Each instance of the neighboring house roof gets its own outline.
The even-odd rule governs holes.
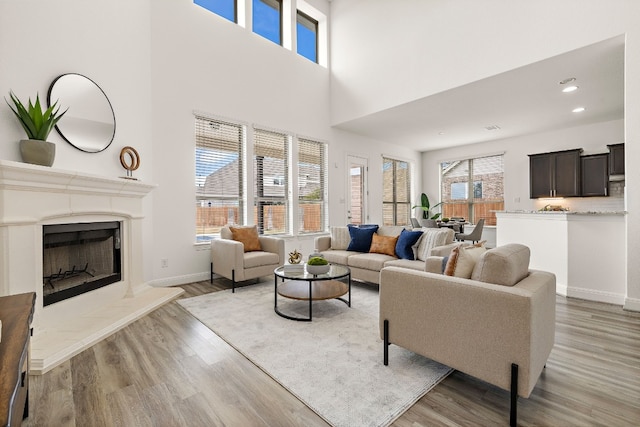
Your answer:
[[[229,197],[239,197],[239,161],[236,159],[206,177],[204,185],[196,188],[197,196],[210,199]],[[285,193],[284,178],[282,173],[283,167],[283,160],[265,157],[263,161],[263,169],[264,197],[284,197]],[[320,181],[320,169],[317,165],[300,163],[298,183],[300,197],[304,197],[309,195],[321,188]],[[254,175],[257,176],[257,167],[254,162]]]

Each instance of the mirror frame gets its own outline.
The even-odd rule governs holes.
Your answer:
[[[67,142],[75,148],[81,151],[89,153],[98,153],[107,149],[112,143],[115,137],[116,129],[116,122],[115,115],[112,104],[104,91],[96,82],[84,75],[77,73],[66,73],[60,75],[53,80],[49,87],[47,95],[47,101],[49,108],[52,104],[51,96],[55,85],[60,79],[66,76],[77,76],[85,79],[96,87],[104,97],[110,110],[113,124],[113,132],[109,140],[103,148],[99,150],[88,150],[81,147],[78,141],[75,143],[65,136],[62,129],[59,127],[61,122],[60,122],[54,126],[59,135]],[[71,107],[69,104],[67,107]],[[57,102],[57,100],[52,102]]]

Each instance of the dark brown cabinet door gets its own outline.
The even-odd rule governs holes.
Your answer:
[[[581,159],[581,195],[585,197],[592,196],[609,196],[609,154],[598,154],[596,155],[583,156]]]
[[[538,155],[530,155],[530,198],[536,198],[551,197],[553,188],[552,175],[552,156],[549,154],[542,154]]]
[[[554,159],[553,174],[555,178],[554,193],[554,197],[575,197],[580,196],[580,165],[581,167],[580,154],[581,150],[573,150],[571,151],[554,153]]]
[[[609,173],[612,175],[619,175],[625,173],[625,162],[624,143],[619,144],[609,145],[608,146],[610,152],[609,161]]]

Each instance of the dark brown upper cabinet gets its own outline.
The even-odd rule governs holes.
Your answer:
[[[609,151],[609,173],[612,175],[621,175],[625,173],[624,143],[608,145]]]
[[[588,155],[581,157],[581,195],[584,197],[599,196],[609,196],[609,153],[603,154]]]
[[[580,181],[581,175],[581,162],[580,155],[583,149],[575,149],[563,151],[529,155],[530,159],[530,198],[567,197],[577,197],[581,195]]]

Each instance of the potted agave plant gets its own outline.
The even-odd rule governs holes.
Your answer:
[[[35,164],[45,166],[52,166],[55,156],[55,144],[46,141],[50,133],[56,124],[63,116],[66,112],[66,110],[61,113],[57,107],[57,101],[47,109],[43,111],[38,94],[34,105],[30,98],[26,108],[13,92],[9,92],[13,106],[5,99],[5,100],[19,121],[27,135],[27,139],[20,141],[20,150],[23,161],[27,163]]]

